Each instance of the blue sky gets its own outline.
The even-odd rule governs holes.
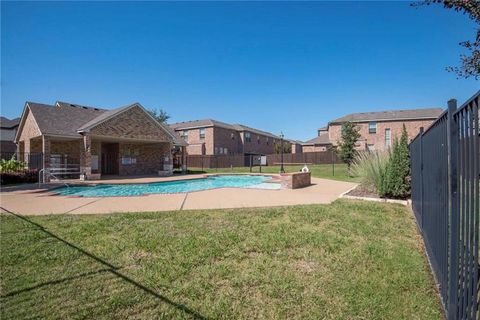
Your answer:
[[[353,112],[438,106],[445,107],[448,99],[454,97],[461,102],[470,97],[480,87],[476,80],[458,80],[455,75],[445,71],[445,66],[458,64],[461,49],[457,42],[474,38],[475,26],[465,15],[437,6],[411,8],[408,2],[276,2],[209,2],[203,3],[115,2],[1,2],[1,114],[8,117],[19,116],[26,100],[52,104],[57,100],[109,108],[117,107],[137,101],[147,108],[163,108],[170,114],[172,122],[206,118],[244,124],[276,133],[283,131],[287,137],[304,140],[315,137],[317,128],[335,118]]]

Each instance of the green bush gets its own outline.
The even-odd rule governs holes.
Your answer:
[[[360,177],[362,185],[368,189],[382,196],[384,194],[383,189],[386,170],[390,157],[390,153],[387,151],[366,151],[366,152],[358,152],[352,164],[352,171],[354,175]]]
[[[404,125],[400,141],[395,139],[389,162],[386,169],[384,183],[381,196],[396,198],[406,198],[410,196],[410,160],[408,146],[408,134]]]
[[[15,159],[15,155],[14,154],[10,160],[0,159],[0,172],[4,173],[5,172],[15,172],[24,169],[25,165],[23,162],[18,161]]]

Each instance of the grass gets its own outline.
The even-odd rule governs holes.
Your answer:
[[[331,204],[272,208],[99,215],[62,215],[19,217],[7,214],[0,215],[1,236],[0,283],[1,319],[42,318],[180,318],[355,319],[442,319],[440,307],[412,217],[405,208],[399,205],[339,200]]]
[[[344,181],[357,182],[361,180],[357,177],[349,177],[347,170],[347,165],[342,163],[343,164],[335,164],[334,167],[330,164],[312,165],[308,165],[313,177],[337,180]],[[250,167],[235,167],[233,168],[205,169],[197,168],[189,168],[190,173],[246,173],[250,172]],[[280,173],[280,166],[267,166],[262,168],[262,173]],[[284,166],[285,172],[299,172],[304,165],[298,165],[296,166]],[[252,172],[258,173],[261,169],[258,167],[253,167]]]

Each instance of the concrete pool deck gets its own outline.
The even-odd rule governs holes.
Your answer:
[[[96,198],[80,197],[73,197],[54,195],[52,189],[62,184],[52,184],[47,187],[39,188],[34,185],[2,188],[0,195],[0,204],[2,213],[10,211],[18,214],[29,215],[58,214],[96,214],[122,212],[136,212],[161,211],[211,209],[218,209],[252,207],[265,207],[310,204],[328,204],[335,200],[343,193],[354,187],[355,183],[338,181],[316,178],[312,178],[312,186],[299,189],[264,190],[258,189],[225,188],[174,194],[155,194],[142,196],[122,197],[100,197]],[[143,177],[123,179],[113,179],[97,181],[88,181],[92,183],[144,183],[176,180],[181,179],[198,179],[206,175],[189,175],[178,177]]]

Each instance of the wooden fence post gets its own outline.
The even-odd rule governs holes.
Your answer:
[[[449,200],[450,224],[449,252],[449,260],[448,292],[447,318],[452,320],[457,318],[458,294],[458,223],[459,211],[458,178],[458,131],[458,123],[455,121],[454,114],[457,109],[457,102],[454,98],[448,101],[448,124],[447,128],[448,142],[448,162],[450,198]]]

